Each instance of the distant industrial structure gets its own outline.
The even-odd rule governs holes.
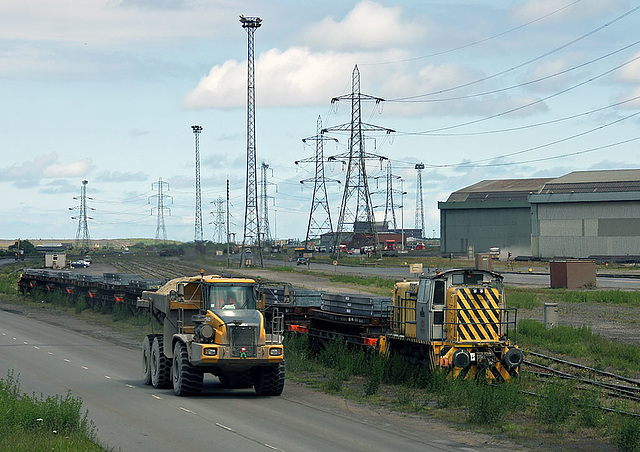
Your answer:
[[[492,247],[500,247],[502,258],[521,256],[536,258],[594,258],[603,257],[623,259],[640,255],[640,169],[623,170],[576,171],[557,178],[486,180],[453,192],[445,202],[439,202],[441,230],[441,252],[447,254],[470,254],[489,251]]]

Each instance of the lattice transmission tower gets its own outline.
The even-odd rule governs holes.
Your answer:
[[[270,231],[268,208],[268,200],[274,197],[268,196],[268,186],[275,184],[268,182],[268,177],[269,165],[263,162],[261,166],[261,170],[260,185],[261,189],[260,198],[260,228],[262,235],[262,240],[265,242],[270,242],[272,238]],[[273,170],[272,175],[273,177]]]
[[[254,38],[255,30],[261,26],[262,19],[258,17],[248,17],[240,16],[240,20],[248,35],[248,66],[247,89],[247,160],[245,210],[244,229],[240,264],[243,268],[246,264],[245,255],[247,246],[257,247],[259,262],[259,266],[263,266],[257,193],[256,143],[255,136],[255,79],[254,56]]]
[[[157,224],[155,236],[156,241],[162,240],[167,241],[167,235],[164,218],[165,209],[170,216],[170,208],[164,206],[164,202],[165,198],[170,198],[173,203],[173,197],[165,194],[165,191],[169,191],[169,184],[163,181],[161,177],[157,182],[152,183],[152,189],[156,188],[157,192],[155,195],[149,196],[148,201],[150,203],[152,198],[157,198],[157,205],[156,209],[157,217]],[[153,207],[151,210],[151,215],[153,215]]]
[[[210,212],[214,217],[213,226],[214,224],[214,231],[212,239],[214,243],[227,243],[226,232],[226,221],[225,217],[226,213],[226,208],[225,206],[226,202],[223,196],[219,196],[217,200],[211,202],[214,207],[214,211]]]
[[[74,200],[79,200],[79,205],[69,208],[69,210],[78,210],[78,215],[70,217],[73,219],[78,221],[78,226],[75,239],[75,245],[76,249],[86,252],[91,249],[90,238],[88,227],[88,220],[94,218],[87,216],[87,210],[95,210],[87,205],[87,201],[93,199],[87,196],[87,188],[88,180],[83,180],[82,182],[81,193],[79,197],[73,197]]]
[[[197,243],[201,243],[204,241],[203,236],[203,229],[201,199],[200,170],[199,136],[203,128],[199,125],[193,125],[192,129],[195,136],[195,228],[194,241]]]
[[[424,169],[424,163],[419,163],[414,166],[417,172],[417,189],[416,200],[415,223],[415,229],[420,229],[421,238],[425,237],[424,207],[423,203],[422,182],[422,172]]]
[[[305,143],[310,141],[316,144],[314,157],[295,161],[296,166],[302,163],[315,162],[315,177],[304,179],[300,181],[301,184],[313,182],[314,186],[310,212],[308,222],[304,243],[305,247],[309,247],[310,241],[318,238],[324,233],[332,233],[333,229],[326,185],[327,181],[341,183],[338,180],[325,178],[324,141],[337,141],[337,139],[324,136],[322,128],[322,121],[320,116],[318,116],[317,123],[317,132],[315,136],[309,137],[302,140]]]
[[[394,176],[392,172],[392,165],[390,159],[386,165],[386,173],[385,177],[386,181],[386,188],[385,193],[386,195],[385,210],[383,222],[387,225],[390,220],[394,230],[398,228],[395,211],[396,207],[393,196],[395,192],[397,194],[402,194],[402,190],[393,189],[393,181],[400,179],[400,176]]]
[[[352,74],[352,90],[350,94],[338,97],[332,99],[332,103],[342,100],[351,100],[351,122],[325,129],[324,131],[350,131],[349,149],[347,153],[330,157],[330,159],[348,159],[348,164],[343,194],[335,237],[334,251],[339,255],[341,242],[344,234],[353,231],[352,240],[355,246],[372,245],[377,252],[379,249],[378,236],[366,171],[366,159],[373,159],[383,160],[387,158],[378,155],[365,153],[364,131],[383,131],[388,134],[394,132],[394,130],[362,122],[361,113],[361,101],[371,100],[377,103],[384,101],[382,98],[361,94],[360,89],[360,73],[356,64]]]

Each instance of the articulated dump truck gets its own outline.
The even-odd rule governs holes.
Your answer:
[[[173,279],[156,291],[145,291],[137,301],[138,307],[147,308],[149,312],[164,328],[161,334],[147,334],[142,345],[143,381],[157,388],[173,388],[176,395],[181,396],[201,393],[205,372],[215,375],[225,387],[233,388],[253,386],[257,394],[263,396],[276,396],[282,394],[285,378],[285,366],[283,344],[283,316],[273,315],[267,324],[263,314],[264,304],[257,301],[255,281],[251,279],[225,278],[215,275]]]

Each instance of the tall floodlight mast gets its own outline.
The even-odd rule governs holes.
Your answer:
[[[262,19],[258,17],[248,17],[240,16],[240,20],[248,35],[248,68],[247,91],[247,161],[246,184],[246,196],[244,230],[240,264],[241,268],[246,265],[245,254],[247,245],[257,247],[259,259],[259,264],[262,268],[263,263],[258,210],[257,187],[257,181],[255,127],[255,79],[254,56],[254,31],[261,26]]]
[[[170,209],[164,206],[164,199],[169,198],[173,199],[171,196],[164,194],[165,188],[169,189],[169,184],[163,181],[161,177],[157,182],[152,183],[152,189],[157,186],[157,194],[149,196],[149,203],[153,197],[157,198],[157,226],[155,236],[156,241],[162,240],[167,241],[167,235],[164,218],[164,212],[166,209],[170,215]],[[153,216],[153,207],[150,212]]]
[[[305,248],[310,247],[310,241],[321,237],[323,233],[332,233],[333,229],[326,186],[326,181],[337,182],[341,181],[325,178],[324,157],[324,142],[330,140],[337,142],[337,139],[324,136],[322,129],[322,121],[320,116],[318,116],[317,123],[317,134],[312,137],[304,138],[302,142],[315,141],[316,145],[315,157],[312,159],[306,159],[295,161],[296,165],[305,162],[313,161],[315,164],[315,177],[301,180],[301,184],[312,182],[314,183],[312,202],[304,244]]]
[[[202,210],[201,203],[200,167],[199,139],[199,135],[203,129],[200,125],[193,125],[192,129],[195,136],[195,231],[194,240],[196,243],[200,243],[204,242],[203,235]]]
[[[421,238],[425,237],[424,207],[423,205],[422,182],[422,172],[424,169],[424,163],[419,163],[414,166],[417,172],[417,189],[416,200],[415,223],[415,229],[420,230]]]
[[[78,226],[75,241],[75,248],[86,252],[91,249],[90,238],[88,227],[88,220],[93,218],[87,216],[87,210],[96,210],[87,206],[87,200],[91,200],[93,198],[87,197],[86,193],[88,180],[82,180],[81,194],[80,197],[73,197],[74,200],[80,200],[80,205],[68,209],[70,210],[78,210],[78,215],[71,218],[78,221]]]
[[[345,99],[351,101],[351,122],[346,124],[328,128],[323,131],[350,131],[349,153],[331,157],[329,159],[348,159],[348,164],[345,183],[335,239],[334,251],[340,256],[340,247],[343,236],[349,228],[353,233],[351,242],[357,246],[366,245],[373,246],[376,251],[380,249],[369,187],[366,172],[366,159],[386,160],[386,157],[365,153],[364,131],[384,131],[388,134],[394,132],[394,130],[361,122],[361,100],[372,100],[378,103],[383,102],[382,98],[365,95],[360,93],[360,73],[356,64],[352,76],[352,92],[347,95],[333,98],[332,103]]]

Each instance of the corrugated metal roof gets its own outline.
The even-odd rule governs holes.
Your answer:
[[[450,195],[447,202],[488,201],[521,200],[527,199],[529,194],[582,193],[627,192],[635,192],[640,191],[640,169],[626,169],[620,170],[576,171],[557,178],[539,178],[519,179],[485,180],[459,190]]]
[[[591,171],[576,171],[555,179],[546,184],[541,191],[542,194],[569,193],[591,193],[614,192],[625,192],[640,191],[640,170],[630,169],[632,170],[613,170]]]
[[[499,201],[511,199],[512,200],[526,200],[527,196],[532,193],[538,193],[546,183],[553,178],[532,178],[530,179],[515,179],[493,180],[485,180],[457,191],[451,194],[447,201],[448,202],[483,201],[488,201],[492,200]]]

